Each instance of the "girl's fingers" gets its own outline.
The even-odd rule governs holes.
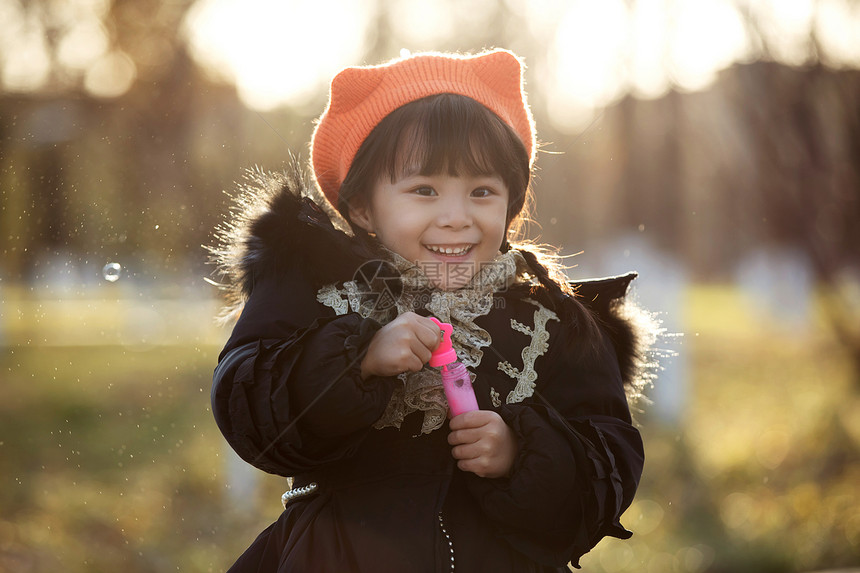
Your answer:
[[[402,328],[403,328],[402,335],[412,341],[413,339],[416,344],[410,344],[414,353],[426,363],[429,359],[432,353],[438,346],[441,339],[440,335],[441,331],[430,319],[420,316],[412,312],[408,312],[401,315],[394,321],[399,321]],[[417,349],[419,345],[426,352],[422,352]]]
[[[458,460],[468,460],[482,458],[492,458],[492,453],[487,443],[478,442],[459,445],[452,448],[452,456]]]
[[[427,363],[430,359],[432,355],[432,351],[424,344],[419,340],[415,340],[411,347],[412,352],[414,356],[418,358],[421,362],[421,366]]]
[[[481,477],[500,477],[508,474],[512,466],[517,450],[516,438],[498,414],[491,411],[477,411],[461,414],[451,420],[448,441],[452,448],[451,453],[461,470],[471,472]]]
[[[469,455],[468,447],[464,446],[456,446],[451,450],[451,454],[454,459],[459,461],[472,459],[477,456]]]
[[[469,444],[477,442],[481,438],[480,432],[470,429],[464,429],[460,430],[456,430],[449,433],[448,438],[449,445],[455,446],[465,444]]]
[[[419,320],[415,330],[416,336],[425,347],[431,352],[436,349],[441,341],[441,331],[437,325],[427,318],[416,316]]]
[[[480,477],[487,478],[497,478],[505,476],[509,469],[505,463],[485,456],[480,456],[473,458],[457,459],[457,466],[461,471],[470,472]]]
[[[457,461],[457,466],[461,471],[474,473],[476,475],[483,478],[499,478],[507,476],[507,471],[502,464],[493,463],[483,458],[475,458],[477,459],[461,460]]]
[[[426,362],[429,358],[429,352],[419,344],[412,342],[404,349],[396,362],[396,367],[398,373],[407,372],[417,372],[421,370]],[[427,360],[424,359],[424,353],[428,354]]]
[[[476,429],[491,423],[497,418],[498,423],[504,423],[499,415],[493,411],[485,410],[478,410],[463,413],[451,419],[449,423],[449,427],[452,431],[456,431],[466,429]]]
[[[426,357],[426,359],[420,354],[415,354],[407,371],[414,372],[418,372],[423,369],[425,363],[429,360],[429,356]]]

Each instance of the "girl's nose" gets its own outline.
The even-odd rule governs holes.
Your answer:
[[[473,221],[470,206],[468,201],[461,197],[448,197],[446,201],[440,202],[439,207],[439,212],[437,216],[437,222],[441,227],[445,227],[457,230],[470,227]]]

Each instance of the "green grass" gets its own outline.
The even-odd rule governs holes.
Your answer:
[[[111,571],[140,572],[220,570],[243,549],[265,522],[277,515],[278,491],[284,489],[283,480],[271,478],[264,488],[268,496],[263,504],[262,493],[247,501],[247,512],[231,516],[226,496],[223,442],[209,412],[209,389],[217,348],[158,347],[136,352],[119,347],[20,347],[3,350],[0,366],[4,381],[0,392],[0,571]]]
[[[160,345],[38,346],[31,335],[35,327],[49,331],[49,317],[35,326],[21,319],[14,331],[27,337],[0,351],[0,572],[114,572],[223,571],[279,512],[284,480],[262,474],[256,491],[235,502],[229,495],[226,448],[209,411],[209,389],[218,346],[199,343]],[[826,332],[817,327],[801,334],[750,317],[737,293],[727,288],[697,288],[688,296],[686,334],[677,350],[685,355],[689,368],[689,404],[680,427],[666,427],[647,412],[640,417],[648,459],[639,497],[621,521],[636,534],[629,542],[607,539],[581,561],[586,572],[795,572],[860,565],[860,521],[856,509],[860,503],[860,402],[845,358]],[[116,325],[107,321],[99,327],[109,332]]]

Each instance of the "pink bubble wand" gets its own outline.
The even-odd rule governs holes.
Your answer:
[[[444,323],[433,317],[429,318],[442,329],[443,337],[438,347],[433,353],[429,361],[429,365],[435,367],[441,367],[441,374],[444,391],[448,402],[452,417],[470,411],[479,410],[469,373],[464,365],[458,361],[456,352],[453,348],[451,338],[453,327],[448,323]]]

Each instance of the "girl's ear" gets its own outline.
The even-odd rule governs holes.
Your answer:
[[[369,233],[375,233],[374,229],[372,212],[365,199],[355,198],[349,206],[349,217],[352,222]]]

